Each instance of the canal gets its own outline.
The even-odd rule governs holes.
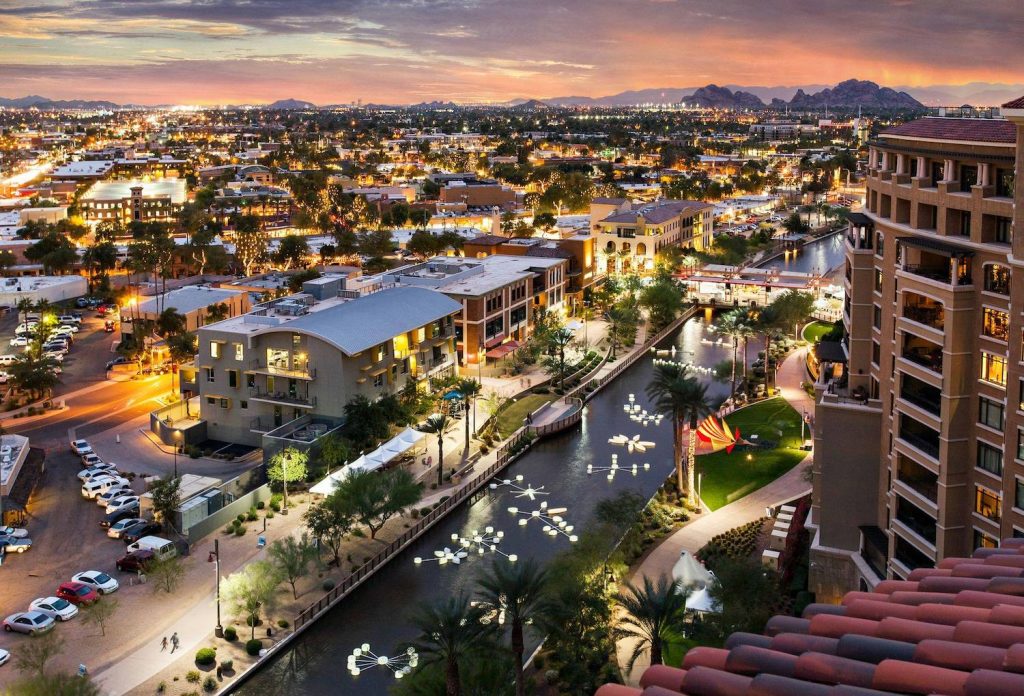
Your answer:
[[[842,233],[837,232],[821,238],[799,248],[798,254],[788,256],[780,256],[759,265],[764,268],[786,271],[808,273],[824,275],[841,264],[845,256],[845,239]]]
[[[501,550],[545,563],[571,546],[566,536],[548,537],[534,519],[524,526],[506,509],[536,510],[543,499],[552,507],[567,507],[564,517],[581,532],[590,522],[598,502],[629,488],[649,498],[671,472],[671,427],[668,421],[645,427],[629,419],[623,408],[631,393],[646,409],[648,402],[643,391],[653,372],[653,356],[643,356],[587,405],[581,427],[540,442],[497,478],[511,479],[522,474],[524,482],[549,494],[533,502],[518,497],[506,487],[487,492],[477,501],[457,509],[301,635],[287,649],[274,657],[236,693],[246,696],[334,696],[338,695],[383,696],[395,680],[386,668],[375,668],[352,678],[346,669],[346,659],[355,647],[367,642],[376,654],[394,654],[400,644],[416,637],[408,620],[421,604],[435,602],[462,590],[471,592],[477,572],[491,563],[493,556],[467,558],[460,565],[414,564],[414,557],[432,557],[435,551],[451,545],[451,534],[468,535],[489,525],[504,532]],[[732,347],[707,331],[703,318],[695,317],[659,347],[665,350],[675,346],[677,359],[709,367],[732,357]],[[620,473],[610,482],[605,473],[587,474],[587,465],[607,466],[616,453],[620,465],[650,463],[650,470],[636,474]],[[608,443],[608,438],[618,433],[656,443],[642,455]],[[725,398],[729,385],[713,381],[706,372],[699,377],[709,384],[709,396]],[[747,356],[753,360],[761,346],[751,340]]]

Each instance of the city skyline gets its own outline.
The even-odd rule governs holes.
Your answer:
[[[9,0],[0,5],[0,32],[7,38],[0,50],[0,68],[6,76],[5,96],[40,94],[53,98],[108,99],[115,102],[212,104],[265,102],[292,97],[321,104],[357,101],[404,104],[425,101],[491,102],[576,95],[596,97],[628,90],[697,86],[709,83],[748,85],[830,85],[848,78],[869,79],[886,86],[920,88],[976,82],[1015,85],[1024,81],[1019,69],[1024,51],[1018,40],[1024,21],[1014,0],[990,0],[982,14],[975,7],[942,0],[929,1],[924,14],[921,0],[853,3],[782,0],[771,3],[699,0],[632,0],[628,2],[449,0],[344,0],[160,2],[109,0],[75,2]]]

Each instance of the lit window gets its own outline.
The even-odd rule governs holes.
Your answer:
[[[220,344],[215,341],[210,343],[210,354],[212,358],[217,359],[220,357]]]
[[[981,379],[1000,386],[1005,386],[1006,382],[1007,368],[1007,362],[1005,357],[996,355],[982,351]]]
[[[1007,312],[995,309],[986,306],[983,311],[983,335],[1002,341],[1007,341],[1008,337],[1009,317]]]
[[[244,358],[244,348],[243,344],[239,343],[234,343],[234,359],[237,361],[242,361]]]
[[[979,487],[976,487],[976,498],[975,511],[990,520],[998,521],[1001,516],[1001,501],[997,494],[985,488]]]

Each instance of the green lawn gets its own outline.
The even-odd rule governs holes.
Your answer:
[[[705,503],[714,510],[764,486],[788,471],[803,459],[807,452],[800,450],[801,416],[780,396],[742,409],[726,417],[730,429],[739,428],[741,438],[756,443],[773,442],[778,446],[766,450],[762,446],[736,447],[731,454],[724,451],[697,456],[696,472],[702,475],[701,495]],[[750,440],[750,436],[756,434],[758,439]]]
[[[802,333],[803,340],[812,343],[819,341],[822,337],[830,332],[834,326],[830,323],[818,321],[814,321],[805,326]]]
[[[543,405],[560,397],[556,394],[535,394],[531,393],[512,403],[498,415],[497,427],[502,439],[506,438],[523,425],[526,416]]]

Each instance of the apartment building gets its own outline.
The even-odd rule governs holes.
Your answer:
[[[1024,169],[1024,99],[1005,105],[1001,119],[924,118],[884,131],[870,144],[866,210],[851,215],[847,238],[845,326],[849,369],[842,382],[818,386],[821,396],[816,409],[811,585],[822,602],[838,598],[844,590],[872,588],[883,578],[904,578],[912,571],[1024,533],[1024,276],[1016,259],[1024,258],[1024,186],[1015,185],[1015,172]]]
[[[461,306],[441,293],[418,287],[395,287],[352,299],[340,296],[340,277],[304,286],[305,292],[268,303],[249,313],[198,329],[198,352],[194,364],[194,384],[183,381],[181,390],[199,394],[200,417],[205,423],[209,439],[260,446],[264,435],[293,421],[325,419],[336,423],[343,415],[345,404],[360,393],[372,400],[454,368],[453,321]]]
[[[537,311],[541,309],[563,313],[569,260],[561,257],[510,256],[496,255],[478,259],[451,257],[437,257],[422,263],[406,266],[384,274],[383,282],[431,288],[457,302],[460,307],[455,320],[456,347],[463,365],[485,363],[490,359],[501,359],[532,333]]]
[[[664,199],[650,203],[636,204],[624,199],[596,199],[591,214],[593,227],[597,237],[597,250],[604,260],[602,271],[609,273],[646,272],[653,270],[656,254],[664,248],[672,246],[702,250],[709,247],[712,243],[714,206],[708,202]]]
[[[459,204],[469,208],[499,208],[503,210],[514,210],[521,206],[522,196],[513,189],[490,180],[479,180],[474,178],[466,180],[449,180],[439,193],[439,202],[443,205]]]
[[[95,183],[82,195],[80,203],[83,216],[87,222],[95,223],[118,220],[125,223],[136,221],[171,221],[186,201],[186,183],[184,179],[163,179],[155,181],[132,180],[128,181],[103,181]]]

